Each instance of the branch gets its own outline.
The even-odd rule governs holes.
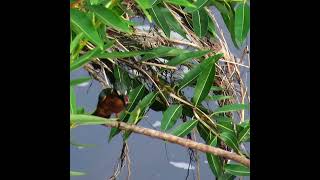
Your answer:
[[[114,127],[118,128],[122,130],[129,131],[151,137],[164,140],[175,144],[178,144],[185,147],[190,148],[201,151],[201,152],[208,153],[238,162],[248,167],[250,167],[250,160],[244,157],[234,153],[218,148],[204,144],[200,143],[187,139],[176,136],[147,128],[140,127],[135,125],[130,125],[126,123],[94,116],[83,115],[77,114],[72,114],[70,118],[72,123],[72,121],[77,121],[82,122],[89,119],[93,121],[104,121],[105,123],[104,125],[108,127]]]

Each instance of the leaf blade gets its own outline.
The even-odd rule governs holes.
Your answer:
[[[74,61],[70,66],[70,71],[73,71],[80,68],[87,63],[91,61],[91,59],[101,52],[102,51],[98,48],[96,48],[92,50],[81,56]]]
[[[242,45],[249,31],[250,25],[250,9],[247,3],[240,3],[239,6],[236,7],[235,12],[235,23],[234,21],[235,28],[234,26],[235,34],[235,38],[238,43],[239,41],[239,45]]]
[[[77,112],[76,98],[74,90],[74,88],[72,85],[70,88],[70,113],[72,114],[76,114]]]
[[[233,175],[238,176],[250,176],[250,169],[248,167],[238,164],[226,164],[225,167],[225,171]]]
[[[188,1],[186,0],[163,0],[166,2],[177,5],[188,7],[192,8],[196,8],[196,6]]]
[[[210,62],[207,67],[204,67],[202,71],[197,80],[197,83],[195,88],[194,95],[192,99],[192,101],[196,106],[200,104],[202,100],[204,100],[208,94],[213,83],[215,74],[215,63],[221,56],[222,58],[222,54],[217,54],[217,55],[210,57]]]
[[[91,6],[90,8],[94,13],[102,22],[111,27],[119,31],[131,34],[132,32],[128,24],[126,21],[111,10],[102,6],[97,5],[95,6]]]
[[[213,173],[216,177],[220,177],[222,174],[223,173],[222,164],[220,157],[209,153],[206,153],[206,155],[208,162],[210,168]],[[215,147],[217,147],[217,138],[215,135],[215,137],[211,139],[208,143],[208,145]]]
[[[83,172],[74,171],[70,171],[70,176],[82,176],[87,174]]]
[[[238,139],[239,143],[244,142],[248,137],[249,135],[250,137],[250,125],[249,123],[246,127],[245,125],[245,128],[239,132]]]
[[[70,9],[70,20],[72,25],[82,32],[83,32],[86,37],[95,44],[101,49],[103,48],[103,41],[100,37],[97,31],[94,27],[91,20],[89,18],[86,14],[78,10],[74,9]]]
[[[83,78],[74,79],[70,81],[70,86],[73,86],[81,84],[86,82],[92,79],[89,77],[81,77]]]
[[[197,125],[198,121],[199,120],[190,120],[186,122],[181,124],[170,133],[176,136],[183,137],[191,132],[193,128]]]
[[[194,31],[200,38],[205,36],[208,30],[208,23],[209,19],[207,14],[205,10],[203,8],[198,10],[197,10],[192,13],[192,17],[193,29]]]
[[[160,8],[158,6],[154,6],[154,7],[150,9],[150,14],[153,19],[157,25],[161,28],[167,37],[170,38],[170,30],[169,25],[168,25],[166,20],[162,13]]]
[[[177,56],[166,63],[168,65],[174,66],[182,64],[194,58],[198,58],[203,56],[208,53],[212,51],[210,50],[202,50],[204,51],[199,51],[184,53]]]
[[[182,106],[181,104],[179,105],[173,105],[168,108],[163,114],[163,118],[162,118],[160,130],[161,129],[162,131],[166,131],[173,127],[177,120],[177,119],[181,117],[182,113]]]
[[[211,115],[211,116],[215,114],[222,113],[230,112],[235,111],[243,110],[248,108],[248,104],[233,104],[229,105],[225,105],[216,109]]]
[[[233,134],[235,133],[223,132],[220,135],[221,139],[231,148],[238,152],[240,152],[239,146],[236,136]]]

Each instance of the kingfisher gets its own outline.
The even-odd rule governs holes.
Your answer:
[[[119,113],[123,111],[126,107],[128,103],[128,99],[127,90],[119,83],[117,83],[115,87],[116,88],[107,88],[102,90],[99,95],[97,107],[93,115],[106,118],[110,118],[110,117],[114,112],[117,118],[118,117]]]

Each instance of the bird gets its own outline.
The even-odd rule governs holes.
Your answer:
[[[101,91],[99,95],[97,107],[93,114],[91,115],[93,115],[105,118],[110,118],[113,113],[117,114],[116,115],[117,118],[118,116],[118,114],[124,110],[128,104],[128,96],[126,93],[126,91],[117,90],[113,88],[106,88]]]
[[[107,73],[107,76],[110,81],[112,85],[111,86],[101,90],[100,95],[99,93],[98,101],[96,109],[92,115],[93,115],[105,118],[110,118],[113,113],[115,113],[116,117],[118,117],[119,113],[123,111],[127,106],[129,102],[129,98],[127,93],[127,89],[128,89],[125,83],[120,81],[116,80],[112,73]]]

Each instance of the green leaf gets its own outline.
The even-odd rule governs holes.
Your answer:
[[[159,93],[153,92],[150,93],[142,99],[136,107],[135,110],[139,108],[140,109],[142,113],[140,114],[144,114],[145,112],[148,108],[155,100],[155,99],[158,94]],[[129,124],[135,124],[139,123],[136,121],[132,121],[131,119],[131,115],[128,121]]]
[[[149,106],[154,102],[156,97],[157,97],[158,93],[152,92],[150,93],[142,99],[139,103],[131,113],[131,114],[127,123],[130,124],[138,124],[138,123],[144,115]],[[125,140],[130,136],[131,132],[127,131],[126,131],[123,136],[124,141]]]
[[[213,133],[210,132],[203,124],[199,123],[197,125],[197,129],[202,139],[208,144],[209,143],[209,139],[210,141],[212,136],[213,138]]]
[[[191,59],[196,58],[197,58],[201,57],[210,52],[212,51],[210,50],[202,50],[204,51],[199,51],[184,53],[179,55],[172,59],[167,63],[165,64],[172,66],[174,66],[185,63],[186,62]]]
[[[250,176],[250,169],[248,167],[238,164],[226,164],[225,166],[225,170],[226,172],[236,176]]]
[[[222,174],[223,173],[222,162],[219,156],[215,156],[215,155],[208,153],[206,153],[207,158],[208,162],[209,165],[211,170],[216,177],[220,177]],[[209,145],[215,147],[217,147],[217,138],[216,136],[210,140],[208,144]]]
[[[223,88],[215,86],[211,86],[210,90],[213,91],[222,91],[223,89]]]
[[[74,86],[80,84],[81,84],[90,80],[92,79],[89,77],[85,77],[76,79],[70,81],[70,86]]]
[[[236,177],[233,175],[228,173],[224,173],[220,178],[219,180],[221,179],[222,180],[234,180]]]
[[[93,5],[97,5],[103,2],[105,0],[90,0],[90,4]]]
[[[70,122],[79,125],[94,125],[105,124],[110,120],[118,120],[115,118],[111,118],[107,119],[91,115],[77,114],[70,114]]]
[[[127,108],[125,109],[129,112],[132,112],[141,99],[145,96],[145,89],[144,85],[141,85],[135,88],[136,89],[131,90],[128,96],[129,96],[129,103]],[[119,119],[123,122],[127,122],[130,116],[129,114],[125,112],[121,112],[120,116],[119,114]],[[108,141],[110,142],[112,138],[120,132],[121,131],[117,128],[111,128],[110,134],[109,135],[109,139]]]
[[[186,122],[181,124],[172,131],[171,134],[172,134],[176,136],[183,137],[190,133],[195,126],[197,125],[198,121],[199,120],[190,120]]]
[[[202,8],[207,5],[208,0],[197,0],[194,5],[197,7],[194,8],[188,7],[183,10],[186,12],[191,13]]]
[[[141,8],[147,9],[152,8],[153,4],[157,1],[155,0],[135,0]]]
[[[221,4],[223,3],[215,0],[212,0],[211,3],[217,8],[220,13],[225,15],[229,13],[229,11],[227,7],[226,8],[224,4]]]
[[[92,22],[89,18],[85,13],[75,9],[70,9],[70,17],[71,25],[77,29],[79,31],[83,32],[86,37],[95,44],[101,49],[103,49],[103,41],[100,37]]]
[[[74,88],[72,85],[70,88],[70,113],[72,114],[76,114],[77,111],[76,98],[74,90]]]
[[[217,95],[213,95],[211,98],[211,100],[216,101],[218,101],[227,99],[234,98],[231,96]]]
[[[173,16],[170,11],[166,8],[161,8],[161,12],[165,18],[166,21],[172,31],[176,32],[186,39],[187,39],[186,34],[183,29],[177,21]]]
[[[193,12],[192,15],[193,29],[197,36],[201,37],[205,36],[208,30],[208,23],[209,19],[207,14],[204,8],[198,10]]]
[[[146,16],[150,23],[151,21],[152,23],[152,18],[146,9],[152,8],[152,7],[156,0],[135,0],[138,4],[139,6],[142,10]]]
[[[76,34],[78,35],[74,38],[70,44],[70,54],[72,54],[73,53],[75,49],[78,45],[79,44],[81,39],[84,37],[84,33],[82,32],[78,34]]]
[[[216,109],[211,115],[211,116],[215,114],[222,113],[230,112],[235,111],[239,111],[245,109],[249,108],[248,107],[248,104],[233,104],[229,105],[225,105]]]
[[[95,57],[102,58],[112,58],[110,59],[117,58],[124,58],[138,56],[143,54],[147,54],[147,52],[139,51],[132,51],[128,52],[105,52],[101,53]]]
[[[163,0],[166,2],[177,5],[188,7],[192,8],[196,8],[196,6],[188,1],[189,0]]]
[[[198,105],[205,99],[209,92],[214,80],[215,72],[215,61],[222,57],[222,54],[218,54],[209,58],[211,62],[205,67],[203,67],[202,71],[197,80],[197,84],[196,84],[194,96],[193,95],[192,101],[196,106]]]
[[[238,152],[240,151],[238,142],[236,136],[233,134],[235,133],[223,132],[220,135],[221,139],[231,148]]]
[[[98,54],[102,52],[101,51],[99,48],[96,48],[92,50],[81,56],[73,62],[70,66],[70,71],[73,71],[79,68],[80,68],[87,63]]]
[[[209,19],[208,24],[208,29],[211,34],[212,34],[213,38],[215,38],[219,35],[217,35],[215,26],[212,20]]]
[[[163,118],[161,122],[161,127],[159,128],[163,131],[166,131],[172,128],[175,124],[178,118],[180,118],[182,114],[182,106],[181,104],[179,105],[173,105],[168,108],[163,114]]]
[[[81,176],[86,174],[82,172],[70,171],[70,176]]]
[[[190,51],[184,49],[174,48],[176,47],[172,47],[160,46],[162,47],[155,48],[147,52],[145,56],[143,56],[142,60],[146,61],[147,60],[157,58],[164,57],[168,57],[180,55],[180,54],[190,52]]]
[[[76,110],[77,113],[75,114],[85,114],[85,110],[82,106],[81,108],[77,108],[77,112]]]
[[[234,128],[232,122],[233,121],[222,120],[218,120],[217,125],[219,131],[222,132],[226,132],[234,134]]]
[[[158,6],[154,6],[154,7],[150,9],[150,14],[152,17],[152,18],[155,22],[163,31],[168,38],[170,38],[170,30],[169,26],[166,21],[165,16],[164,18],[162,11],[161,13],[161,9]]]
[[[201,73],[203,69],[204,68],[206,67],[214,61],[215,60],[211,57],[203,61],[199,64],[193,67],[190,71],[185,74],[184,75],[183,79],[179,82],[179,90],[180,90],[192,83]]]
[[[239,143],[244,142],[249,138],[250,138],[250,124],[246,125],[248,126],[245,126],[243,130],[241,130],[238,136],[238,139]]]
[[[91,144],[81,144],[71,141],[70,140],[70,145],[74,146],[80,149],[81,148],[93,147],[97,145]]]
[[[234,12],[232,8],[230,6],[226,1],[222,2],[216,1],[211,1],[214,6],[218,9],[223,19],[225,24],[226,24],[228,31],[230,32],[232,41],[236,48],[239,48],[237,44],[235,39],[234,24]]]
[[[91,6],[90,8],[94,13],[102,22],[111,27],[117,30],[127,33],[131,34],[132,32],[129,26],[124,19],[119,16],[111,10],[102,6]]]
[[[241,3],[240,5],[236,7],[235,12],[235,28],[234,26],[235,34],[235,38],[238,43],[239,41],[239,45],[242,45],[249,31],[250,27],[250,7],[246,4]]]

